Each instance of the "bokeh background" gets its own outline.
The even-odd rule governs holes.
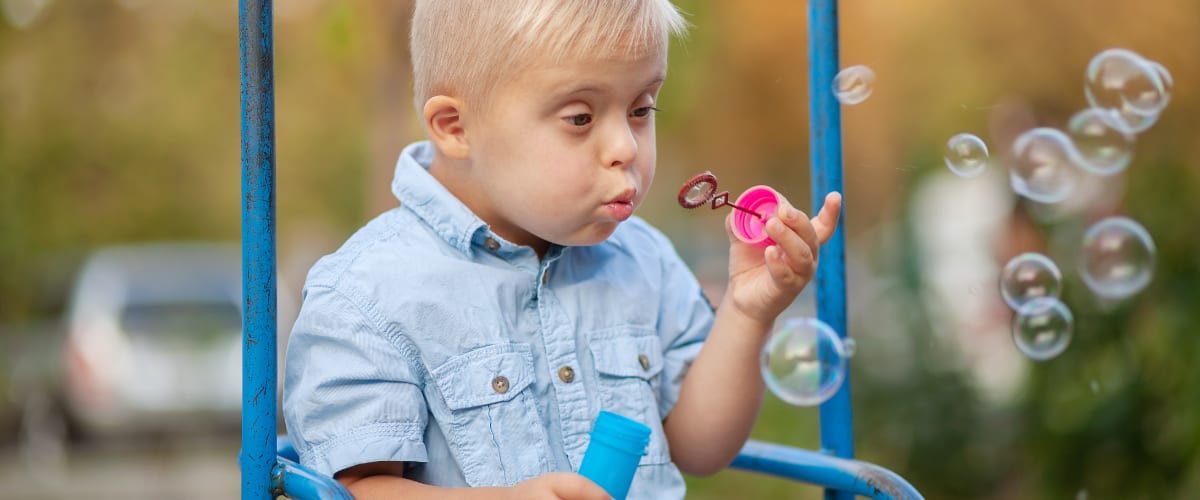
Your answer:
[[[1200,226],[1200,103],[1194,90],[1200,77],[1200,3],[1190,0],[1127,1],[1113,0],[860,0],[841,3],[842,65],[866,64],[878,75],[869,100],[843,108],[850,327],[859,351],[851,363],[857,456],[899,472],[931,499],[1195,498],[1200,488]],[[141,436],[85,434],[63,415],[66,316],[81,263],[101,247],[171,241],[237,242],[240,226],[237,4],[199,0],[0,0],[0,440],[0,498],[231,498],[238,492],[236,427],[175,425]],[[279,0],[275,10],[278,167],[278,233],[281,294],[297,297],[307,268],[370,218],[396,205],[388,188],[394,160],[404,144],[422,137],[411,108],[406,42],[410,1]],[[721,212],[681,210],[674,202],[677,187],[694,173],[711,169],[734,194],[754,184],[771,184],[800,206],[809,206],[806,2],[678,0],[693,25],[689,38],[675,44],[660,104],[658,182],[639,213],[668,233],[714,297],[723,288],[726,259]],[[1012,195],[1003,160],[1016,134],[1036,126],[1060,127],[1084,106],[1084,70],[1093,55],[1112,46],[1129,48],[1163,64],[1174,75],[1175,95],[1155,126],[1137,137],[1134,161],[1124,174],[1100,182],[1089,197],[1055,206],[1035,206]],[[1008,333],[1012,315],[1000,299],[996,278],[1007,259],[1023,251],[1041,251],[1064,270],[1064,299],[1076,316],[1074,341],[1058,358],[1036,363],[1017,352]],[[1133,217],[1148,229],[1158,249],[1154,281],[1138,296],[1116,304],[1097,301],[1077,277],[1079,237],[1090,222],[1114,213]],[[817,488],[729,470],[709,478],[689,478],[692,498],[821,498]],[[790,407],[769,395],[754,438],[812,448],[819,447],[816,409]],[[984,176],[967,180],[951,175],[941,161],[946,139],[966,131],[986,141],[994,159]],[[791,312],[811,315],[813,293],[805,293]]]

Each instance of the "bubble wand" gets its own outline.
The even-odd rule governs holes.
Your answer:
[[[709,171],[697,175],[685,182],[678,195],[678,201],[683,208],[692,209],[697,208],[711,201],[712,209],[716,210],[724,206],[729,206],[748,214],[754,215],[761,220],[766,220],[762,214],[728,201],[729,195],[728,190],[717,195],[718,186],[716,176]]]
[[[775,243],[766,234],[765,227],[769,216],[780,203],[781,196],[772,188],[760,185],[749,188],[734,202],[729,202],[729,191],[717,192],[718,186],[717,179],[711,171],[706,171],[693,177],[683,184],[677,199],[681,206],[688,209],[694,209],[711,202],[712,210],[727,206],[737,210],[734,214],[733,227],[735,236],[747,243],[764,247]]]

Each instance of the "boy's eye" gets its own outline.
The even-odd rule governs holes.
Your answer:
[[[659,109],[651,106],[635,108],[631,114],[631,115],[640,118],[645,117],[650,115],[651,111],[657,112],[660,111]]]
[[[585,114],[577,114],[563,118],[573,126],[581,127],[585,126],[591,123],[592,119],[592,115],[584,113]]]

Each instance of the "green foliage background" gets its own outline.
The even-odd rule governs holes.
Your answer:
[[[867,64],[879,75],[873,97],[844,111],[847,237],[852,262],[850,334],[860,339],[852,373],[858,455],[906,476],[930,498],[1195,498],[1200,488],[1200,350],[1194,329],[1200,322],[1200,243],[1196,223],[1200,210],[1198,97],[1200,4],[1192,0],[1125,2],[1114,0],[863,1],[841,5],[842,64]],[[239,124],[236,2],[77,1],[54,2],[31,26],[0,25],[0,323],[41,321],[55,313],[73,256],[110,243],[166,239],[237,239],[239,235]],[[922,228],[935,222],[915,209],[920,186],[944,172],[940,156],[945,139],[959,132],[977,133],[1001,159],[1014,127],[1061,126],[1083,102],[1082,71],[1093,54],[1113,46],[1129,47],[1164,64],[1175,76],[1175,96],[1155,127],[1138,137],[1137,153],[1118,203],[1106,210],[1131,215],[1146,226],[1159,248],[1155,280],[1146,292],[1114,307],[1097,304],[1072,270],[1070,238],[1101,213],[1038,217],[1037,207],[1016,206],[1035,245],[1057,259],[1067,275],[1065,298],[1077,317],[1074,342],[1062,356],[1046,363],[1020,361],[1021,385],[1013,398],[984,398],[961,347],[937,331],[940,312],[955,305],[930,298]],[[421,137],[410,106],[406,38],[408,1],[297,0],[277,3],[276,56],[280,270],[286,286],[297,292],[308,265],[375,214],[393,205],[388,188],[391,167],[401,145]],[[720,213],[684,213],[673,204],[674,187],[698,170],[713,170],[731,192],[768,182],[804,206],[808,201],[806,4],[802,2],[681,2],[694,26],[689,38],[672,49],[670,79],[660,102],[658,186],[640,213],[670,234],[704,282],[719,291],[724,269]],[[733,471],[690,481],[694,498],[819,498],[816,488]],[[818,448],[816,409],[791,408],[769,397],[754,438]],[[1023,240],[1007,233],[997,239],[1019,246]]]

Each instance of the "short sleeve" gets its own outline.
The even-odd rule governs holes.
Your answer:
[[[374,326],[361,305],[335,289],[323,286],[309,286],[289,340],[285,368],[283,411],[289,434],[304,465],[329,476],[354,465],[380,461],[426,462],[428,458],[423,438],[428,412],[421,388],[422,373],[415,352],[405,352],[403,345]]]
[[[665,419],[678,400],[681,386],[689,368],[699,352],[712,327],[714,319],[714,309],[703,293],[698,281],[664,236],[660,236],[665,247],[663,254],[662,308],[659,312],[658,330],[664,346],[664,364],[658,401],[660,415]]]

